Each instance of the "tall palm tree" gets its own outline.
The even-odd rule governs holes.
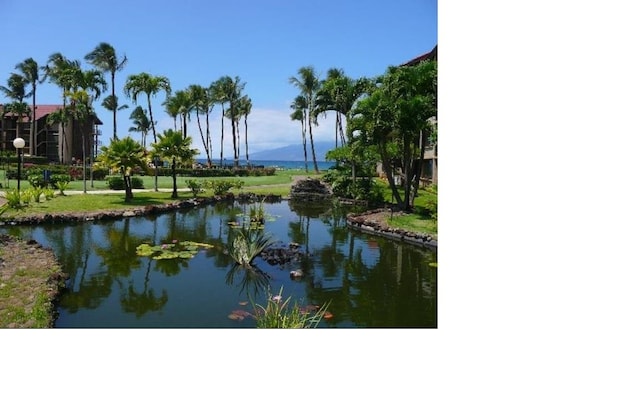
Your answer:
[[[146,148],[146,137],[151,127],[150,121],[145,111],[141,106],[137,106],[130,115],[130,119],[131,119],[134,126],[129,128],[128,132],[139,132],[141,135],[141,141],[140,143],[143,148]]]
[[[249,167],[249,159],[248,136],[248,127],[247,118],[251,111],[252,107],[252,102],[250,98],[245,95],[240,99],[239,106],[239,116],[244,117],[245,135],[245,154],[247,165]]]
[[[121,71],[125,66],[128,60],[125,54],[120,60],[117,56],[115,49],[110,44],[103,42],[94,47],[96,48],[85,56],[85,60],[103,72],[109,72],[111,77],[111,100],[103,102],[104,107],[113,112],[113,138],[117,140],[117,127],[116,114],[118,110],[118,99],[115,93],[115,75],[117,71]]]
[[[36,89],[38,84],[44,82],[44,76],[42,79],[39,75],[40,68],[37,62],[32,58],[28,58],[15,66],[20,71],[26,82],[31,85],[32,111],[30,114],[30,126],[29,149],[31,155],[37,155],[36,140],[36,121],[35,117],[36,105]]]
[[[77,72],[80,68],[80,63],[76,60],[70,60],[60,53],[57,52],[50,55],[47,63],[43,68],[45,72],[45,77],[48,77],[50,81],[60,87],[62,92],[63,110],[67,107],[67,96],[76,79]],[[60,155],[61,162],[64,162],[69,153],[68,142],[66,132],[66,119],[61,123],[62,131],[62,139]],[[69,115],[63,112],[60,114]]]
[[[195,155],[198,154],[198,150],[190,148],[192,140],[191,137],[185,137],[178,131],[170,130],[166,130],[157,138],[159,138],[158,142],[152,144],[152,156],[157,156],[171,161],[172,168],[173,190],[171,198],[178,198],[177,185],[177,175],[176,171],[177,161],[186,162],[192,160]]]
[[[188,136],[187,129],[187,124],[190,119],[190,115],[194,108],[194,103],[188,90],[178,90],[168,97],[163,103],[169,114],[169,110],[172,112],[177,110],[177,116],[180,116],[181,126],[180,130],[185,138]]]
[[[121,172],[125,187],[125,202],[130,202],[133,198],[132,186],[130,177],[132,169],[136,167],[146,168],[145,154],[145,150],[140,144],[129,136],[116,140],[112,140],[109,146],[102,146],[100,154],[97,159],[109,167],[116,168]]]
[[[145,93],[147,98],[147,102],[150,120],[155,144],[157,142],[157,138],[151,105],[151,96],[156,94],[161,91],[165,92],[167,96],[171,94],[171,88],[169,79],[163,76],[153,76],[144,72],[136,75],[131,75],[128,77],[124,87],[124,93],[129,97],[137,104],[137,98],[140,93]]]
[[[307,105],[307,124],[310,140],[315,173],[319,173],[316,156],[312,130],[312,126],[313,124],[317,125],[317,120],[316,99],[317,93],[320,87],[320,82],[312,66],[305,67],[301,67],[298,71],[298,76],[289,77],[289,82],[300,90],[301,95],[305,97]]]
[[[228,102],[225,95],[224,91],[224,87],[230,83],[231,79],[228,75],[220,78],[214,82],[210,85],[209,89],[212,93],[212,101],[220,103],[221,107],[221,127],[220,150],[220,166],[223,167],[223,158],[224,128],[225,108],[225,104]]]
[[[166,113],[173,119],[174,126],[174,130],[178,131],[177,124],[177,119],[180,114],[180,108],[179,99],[172,95],[167,97],[165,101],[162,104]]]
[[[211,143],[209,123],[209,115],[212,108],[212,104],[210,97],[210,91],[200,85],[189,85],[188,90],[196,115],[197,122],[200,135],[207,160],[207,165],[211,166]],[[205,114],[206,134],[202,127],[200,116],[201,114]]]
[[[239,110],[238,108],[240,99],[246,83],[241,82],[239,77],[237,76],[233,79],[227,76],[222,78],[223,82],[221,88],[225,100],[229,105],[227,112],[222,114],[231,120],[234,155],[234,166],[238,168],[239,164],[238,138],[237,133],[237,121],[239,117]]]
[[[294,111],[290,114],[290,118],[295,121],[296,120],[301,122],[302,141],[304,156],[305,168],[305,172],[309,173],[308,172],[308,159],[306,143],[306,118],[307,106],[306,99],[303,95],[298,95],[289,107]]]

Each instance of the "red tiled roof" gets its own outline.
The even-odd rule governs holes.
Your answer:
[[[403,64],[400,65],[402,66],[411,66],[416,65],[423,61],[428,60],[437,60],[437,44],[430,52],[426,53],[415,58]]]
[[[40,105],[36,104],[35,120],[39,120],[56,111],[63,108],[63,105]],[[95,121],[96,124],[101,125],[103,124],[101,120],[96,116],[94,114]],[[28,121],[28,117],[23,117],[23,122]],[[30,110],[32,105],[29,105]],[[8,115],[12,115],[9,112]],[[0,108],[2,107],[0,104]]]

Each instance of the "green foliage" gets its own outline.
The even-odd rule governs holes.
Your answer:
[[[438,184],[432,184],[427,187],[424,194],[425,196],[424,204],[425,202],[424,208],[428,216],[436,221],[438,220]]]
[[[37,203],[39,203],[42,195],[44,194],[44,188],[39,186],[34,186],[25,191],[25,195],[32,199]]]
[[[203,192],[204,192],[203,185],[202,181],[198,181],[193,179],[185,180],[188,187],[191,191],[194,197]]]
[[[201,248],[214,248],[215,246],[209,244],[189,241],[182,241],[174,240],[170,243],[158,245],[152,245],[145,243],[141,244],[136,249],[137,256],[150,257],[156,260],[169,259],[174,259],[178,258],[187,259],[193,258]]]
[[[282,296],[282,286],[278,294],[272,297],[269,293],[266,306],[252,304],[255,310],[254,316],[257,322],[257,328],[283,328],[287,329],[316,328],[322,319],[326,314],[329,303],[324,304],[322,307],[317,308],[313,306],[302,307],[296,300],[291,305],[291,295],[283,301]]]
[[[22,203],[22,197],[21,192],[16,189],[12,189],[5,192],[5,198],[7,201],[7,206],[12,209],[18,209],[22,208],[23,204]]]
[[[45,194],[45,199],[48,200],[52,199],[55,195],[55,193],[53,189],[51,188],[44,188],[43,191],[44,196]]]
[[[69,180],[66,180],[66,176],[65,175],[65,179],[55,180],[53,184],[58,190],[59,190],[60,194],[64,196],[64,190],[67,190],[68,187],[70,182]]]
[[[250,268],[254,259],[269,245],[274,242],[270,236],[262,229],[255,229],[247,223],[231,225],[236,229],[231,230],[227,247],[229,255],[235,260],[237,264]]]
[[[236,180],[232,181],[228,180],[211,180],[206,182],[206,186],[213,190],[214,195],[220,195],[224,194],[228,192],[233,188],[240,189],[244,186],[244,182],[240,180]]]

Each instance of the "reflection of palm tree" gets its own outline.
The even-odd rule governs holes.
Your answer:
[[[141,293],[136,292],[132,285],[130,283],[126,294],[121,294],[120,299],[123,311],[133,313],[139,318],[148,312],[161,310],[167,302],[168,298],[167,290],[163,289],[160,296],[155,296],[153,289],[148,288],[150,270],[151,260],[148,261],[144,282],[144,287]]]
[[[140,260],[136,252],[137,247],[140,243],[144,242],[144,238],[138,237],[132,234],[130,230],[131,219],[125,219],[122,223],[122,227],[119,227],[117,223],[112,223],[108,228],[106,234],[107,241],[105,247],[96,246],[95,250],[96,254],[102,258],[102,265],[106,266],[112,276],[122,277],[126,277],[130,276],[133,270],[140,267]]]

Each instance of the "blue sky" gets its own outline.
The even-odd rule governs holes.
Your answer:
[[[122,94],[122,87],[128,75],[143,72],[169,77],[173,91],[183,89],[192,83],[207,86],[223,75],[238,76],[246,84],[244,93],[252,99],[253,108],[248,120],[250,153],[301,142],[299,124],[290,120],[289,105],[298,92],[287,80],[301,67],[312,65],[322,78],[330,67],[342,68],[350,77],[371,77],[384,73],[388,66],[402,63],[431,50],[437,43],[437,2],[433,0],[363,1],[298,1],[294,0],[260,1],[119,1],[108,2],[71,0],[60,2],[44,1],[0,0],[0,10],[4,16],[0,31],[4,39],[0,43],[0,82],[4,84],[17,63],[31,56],[43,66],[51,53],[60,52],[69,58],[81,60],[83,67],[89,68],[83,57],[102,41],[114,46],[119,55],[126,54],[129,60],[125,69],[116,75],[116,94],[131,107],[118,113],[119,136],[128,135],[129,115],[135,105]],[[59,88],[48,82],[38,88],[37,102],[41,104],[58,104],[62,101]],[[174,125],[161,107],[165,97],[161,92],[152,104],[159,130],[170,128]],[[101,127],[103,144],[107,144],[113,129],[109,112],[99,105],[104,95],[95,104],[98,115],[105,124]],[[333,139],[332,119],[321,120],[319,126],[313,130],[316,141]],[[194,117],[189,127],[196,147],[202,149]],[[225,144],[225,154],[231,154],[231,141]],[[218,122],[219,110],[215,108],[213,119]]]

